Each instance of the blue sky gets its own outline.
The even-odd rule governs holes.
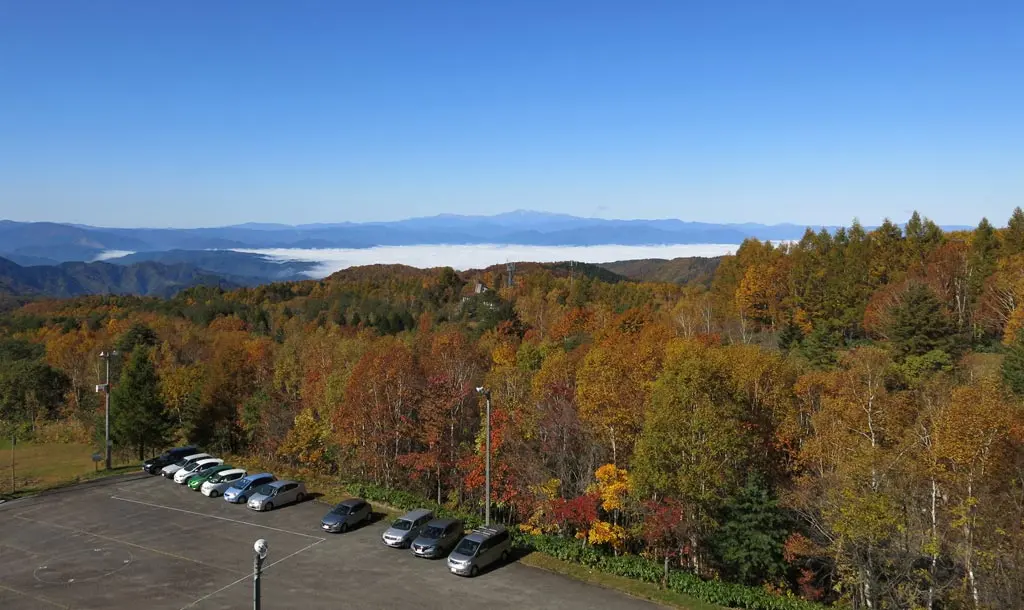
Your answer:
[[[871,225],[887,216],[903,221],[914,208],[944,224],[974,224],[984,214],[1001,226],[1024,195],[1024,2],[910,1],[705,2],[639,0],[634,2],[224,1],[137,2],[33,0],[0,3],[0,217],[124,226],[210,226],[249,221],[290,223],[377,220],[443,213],[494,213],[522,208],[613,218],[672,218],[716,222],[848,223],[854,216]]]

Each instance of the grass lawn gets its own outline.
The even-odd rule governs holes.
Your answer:
[[[723,607],[708,603],[683,594],[661,589],[653,584],[609,574],[580,565],[561,560],[542,553],[534,552],[522,558],[521,563],[567,576],[588,583],[620,591],[632,596],[675,608],[690,610],[724,610]]]
[[[107,473],[100,462],[98,474],[91,458],[95,450],[91,445],[74,443],[60,444],[37,444],[30,442],[19,442],[15,449],[15,474],[17,486],[15,495],[22,495],[101,476],[123,472],[138,465],[124,465],[119,468],[116,460],[114,470]],[[11,448],[10,439],[0,441],[0,495],[9,495],[11,491]]]

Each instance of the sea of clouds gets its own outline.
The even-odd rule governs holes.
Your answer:
[[[734,244],[699,244],[638,246],[616,245],[582,246],[545,246],[486,244],[472,245],[431,245],[385,246],[362,249],[235,249],[235,251],[260,254],[278,261],[301,261],[318,263],[316,267],[307,273],[310,277],[318,279],[349,267],[376,264],[401,264],[421,268],[449,266],[457,270],[480,268],[508,262],[550,262],[573,261],[591,263],[603,263],[625,260],[658,258],[665,259],[684,257],[712,257],[734,253],[739,246]]]

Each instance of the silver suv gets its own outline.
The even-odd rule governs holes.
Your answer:
[[[463,534],[463,523],[456,519],[435,519],[427,523],[421,534],[411,543],[411,550],[417,557],[433,558],[447,555],[458,542]]]
[[[382,535],[382,541],[387,545],[393,548],[406,548],[417,538],[425,525],[433,519],[433,513],[426,509],[416,509],[395,520],[392,524]]]
[[[500,525],[494,525],[487,527],[481,527],[474,530],[462,539],[453,552],[449,555],[447,563],[451,572],[458,575],[476,576],[480,571],[499,560],[504,561],[508,558],[511,548],[511,538],[505,527]]]

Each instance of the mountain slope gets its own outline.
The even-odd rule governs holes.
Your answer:
[[[722,259],[721,257],[686,257],[668,260],[664,259],[649,259],[618,261],[610,263],[601,264],[600,267],[621,276],[637,281],[660,282],[683,284],[698,283],[708,285]]]
[[[259,254],[221,250],[172,250],[168,251],[139,252],[105,261],[113,264],[128,265],[149,261],[170,265],[177,264],[186,264],[231,280],[236,283],[247,285],[273,282],[303,280],[310,279],[306,273],[316,268],[318,263],[299,261],[277,261]]]
[[[233,283],[189,265],[181,264],[167,265],[154,262],[144,262],[131,265],[117,265],[101,262],[90,263],[70,262],[54,266],[23,267],[7,259],[0,258],[0,294],[23,296],[67,297],[94,294],[130,294],[146,296],[171,296],[183,289],[198,285],[215,285],[226,289],[238,287]]]

